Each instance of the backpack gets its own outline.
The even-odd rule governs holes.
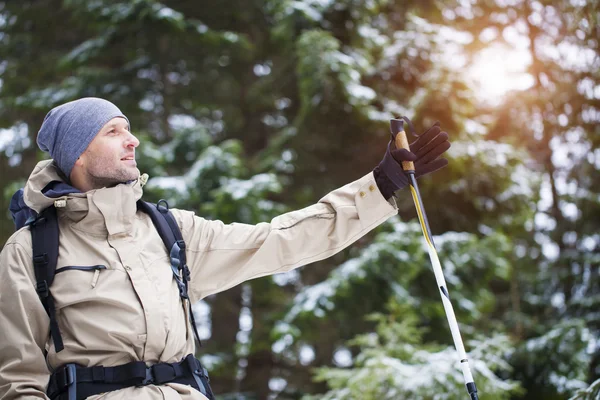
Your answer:
[[[36,291],[50,319],[50,334],[53,340],[56,352],[62,351],[64,347],[58,324],[56,319],[54,303],[50,288],[54,279],[57,264],[59,243],[58,244],[59,233],[57,213],[55,206],[50,206],[37,215],[32,211],[24,225],[29,225],[32,237],[33,261],[36,283]],[[174,280],[176,281],[182,301],[188,300],[188,312],[194,335],[200,346],[201,344],[188,295],[188,283],[190,279],[190,272],[186,263],[186,247],[180,230],[173,215],[170,211],[167,202],[161,199],[155,204],[140,200],[136,203],[137,209],[149,215],[169,253],[170,262]],[[21,221],[14,220],[18,229]]]

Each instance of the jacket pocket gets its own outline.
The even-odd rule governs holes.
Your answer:
[[[322,203],[318,203],[311,206],[298,210],[279,215],[272,220],[272,229],[289,229],[306,220],[313,219],[333,219],[337,216],[335,210],[329,205]]]
[[[94,265],[92,266],[67,266],[56,269],[55,274],[63,272],[72,270],[79,271],[94,271],[91,283],[91,287],[93,288],[96,286],[99,276],[100,270],[105,270],[108,268],[104,265]]]

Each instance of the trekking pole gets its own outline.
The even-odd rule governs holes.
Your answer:
[[[408,179],[410,188],[424,237],[427,243],[428,251],[436,281],[439,288],[441,297],[455,346],[460,358],[461,367],[467,390],[471,400],[478,400],[477,389],[472,376],[463,342],[460,333],[458,324],[448,292],[445,280],[436,249],[433,240],[419,191],[415,175],[414,162],[402,161],[402,167]],[[403,123],[402,119],[392,119],[390,122],[392,134],[395,141],[396,148],[403,148],[410,151],[408,141],[403,128]],[[403,117],[409,124],[412,127],[407,118]]]

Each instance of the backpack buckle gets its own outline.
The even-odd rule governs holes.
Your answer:
[[[33,257],[33,261],[35,265],[36,266],[40,266],[48,264],[48,260],[49,261],[47,253],[42,253],[44,254],[37,255]]]
[[[191,273],[187,265],[184,265],[182,269],[183,274],[183,278],[184,282],[189,282],[191,278]]]
[[[138,386],[146,386],[154,383],[154,378],[152,366],[148,367],[146,367],[145,374],[146,375],[145,378]]]
[[[42,280],[44,281],[38,282],[36,284],[36,293],[37,291],[39,297],[43,298],[47,298],[49,295],[49,288],[48,284],[46,280]]]
[[[176,281],[179,290],[179,294],[182,299],[189,299],[189,298],[186,285],[182,282],[179,280]]]

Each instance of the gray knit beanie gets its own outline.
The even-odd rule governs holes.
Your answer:
[[[56,107],[49,111],[44,120],[37,137],[37,144],[42,151],[48,152],[68,179],[76,161],[87,148],[90,143],[105,124],[113,118],[121,117],[129,121],[119,109],[112,103],[106,100],[98,98],[82,98]]]

